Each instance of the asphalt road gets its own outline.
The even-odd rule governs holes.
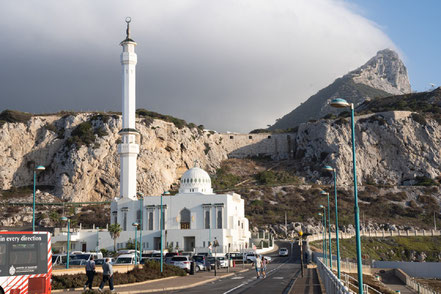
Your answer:
[[[165,292],[168,293],[218,293],[227,294],[252,293],[257,294],[262,293],[266,294],[273,293],[280,293],[287,294],[289,289],[300,272],[300,251],[298,246],[295,246],[291,253],[291,246],[289,242],[276,242],[279,247],[286,247],[290,251],[288,257],[278,257],[278,251],[273,253],[267,254],[272,257],[272,262],[267,267],[267,277],[264,279],[257,279],[255,270],[254,269],[229,277],[208,283],[197,287],[180,290]]]

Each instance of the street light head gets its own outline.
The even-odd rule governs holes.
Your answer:
[[[332,172],[334,171],[334,168],[330,166],[326,165],[328,166],[324,166],[322,169],[323,171],[327,171]]]
[[[41,165],[38,166],[34,169],[37,170],[41,171],[45,170],[45,167]]]
[[[63,221],[68,221],[68,218],[64,216],[59,219]]]
[[[319,216],[322,216],[322,213],[318,213]]]
[[[322,205],[320,205],[319,208],[324,208],[324,206]]]
[[[320,195],[325,196],[329,195],[329,193],[325,191],[322,190],[320,193]]]
[[[138,227],[140,225],[136,222],[134,222],[133,221],[132,226]]]
[[[164,191],[163,193],[164,197],[166,195],[170,195],[170,192],[168,191]]]
[[[335,98],[329,103],[332,107],[339,108],[345,108],[350,107],[350,105],[345,99],[339,98]]]

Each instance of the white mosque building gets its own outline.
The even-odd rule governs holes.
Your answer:
[[[181,178],[179,193],[175,195],[149,196],[138,199],[136,183],[137,163],[137,157],[139,153],[139,146],[137,142],[138,133],[135,127],[136,89],[135,85],[137,57],[135,51],[136,43],[130,36],[130,18],[126,18],[127,26],[126,37],[120,44],[123,48],[120,59],[122,67],[122,128],[119,132],[122,138],[121,142],[118,146],[118,152],[120,156],[120,196],[111,202],[111,224],[119,223],[123,231],[117,241],[117,249],[125,248],[129,240],[134,241],[137,231],[137,242],[141,241],[142,250],[161,250],[161,238],[163,250],[169,248],[175,250],[191,252],[208,252],[211,248],[210,244],[218,244],[215,251],[222,253],[246,250],[249,246],[251,234],[249,230],[249,223],[245,215],[244,200],[236,193],[214,194],[211,185],[211,180],[207,172],[196,166],[186,171]],[[70,240],[73,250],[87,251],[101,249],[113,250],[114,242],[108,231],[101,231],[96,230],[80,230],[71,234]],[[66,234],[59,234],[52,237],[52,242],[66,242]],[[135,223],[139,224],[139,230],[133,225]]]

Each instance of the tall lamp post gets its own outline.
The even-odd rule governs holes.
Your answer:
[[[331,231],[330,212],[330,206],[329,193],[322,190],[320,193],[323,196],[327,196],[327,205],[328,223],[328,227],[329,245],[329,264],[331,271],[332,269],[332,248],[331,243],[332,245]]]
[[[324,229],[323,229],[322,238],[322,245],[323,257],[324,259],[325,249],[326,248],[325,241],[325,237],[324,239],[325,234]],[[324,219],[324,214],[322,213],[318,213],[319,216],[321,216],[321,221],[322,227],[323,227]]]
[[[69,260],[70,242],[70,219],[64,216],[60,218],[63,221],[67,221],[67,247],[66,264],[66,269],[69,269]]]
[[[337,266],[338,278],[340,279],[341,274],[340,267],[340,259],[339,240],[339,234],[338,215],[337,195],[337,182],[336,177],[337,179],[336,169],[330,166],[325,166],[324,165],[323,170],[332,172],[334,180],[334,186],[335,206],[335,214],[336,234],[336,238],[337,262]]]
[[[359,293],[363,294],[363,282],[362,269],[361,246],[360,234],[359,213],[357,184],[356,165],[355,140],[355,134],[354,111],[354,107],[353,103],[349,103],[345,100],[341,98],[336,98],[331,101],[330,104],[332,107],[341,108],[345,108],[350,107],[351,113],[351,128],[352,142],[353,164],[353,170],[354,192],[354,212],[356,235],[356,247],[357,263],[358,283]]]
[[[161,195],[161,202],[160,206],[161,210],[160,226],[161,236],[161,257],[160,264],[161,274],[163,271],[163,228],[163,221],[164,223],[163,216],[163,196],[170,195],[170,192],[166,191],[162,194]]]
[[[138,197],[139,197],[140,211],[140,235],[139,240],[140,238],[140,249],[139,247],[140,255],[140,262],[142,258],[143,248],[142,238],[143,224],[143,201],[144,197],[143,193],[137,193]]]
[[[327,244],[326,233],[327,229],[326,214],[326,208],[322,205],[318,206],[323,209],[323,225],[324,223],[323,230],[324,247],[323,249],[325,264],[326,266],[327,264]]]
[[[137,232],[139,224],[139,223],[134,222],[133,224],[132,222],[132,226],[136,227],[135,228],[135,265],[139,264],[137,262],[137,257],[138,253],[137,248]]]
[[[36,167],[35,167],[33,171],[33,213],[32,226],[32,230],[35,231],[35,213],[36,193],[36,175],[37,171],[41,171],[45,170],[45,167],[41,165],[40,165]]]

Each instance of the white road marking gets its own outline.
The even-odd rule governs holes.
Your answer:
[[[274,277],[271,279],[275,279],[280,280],[285,278],[283,277]]]
[[[245,278],[242,276],[236,276],[231,278],[231,279],[236,280]]]
[[[240,284],[240,285],[229,290],[223,293],[224,294],[226,294],[232,292],[237,289],[245,285],[246,284]]]

